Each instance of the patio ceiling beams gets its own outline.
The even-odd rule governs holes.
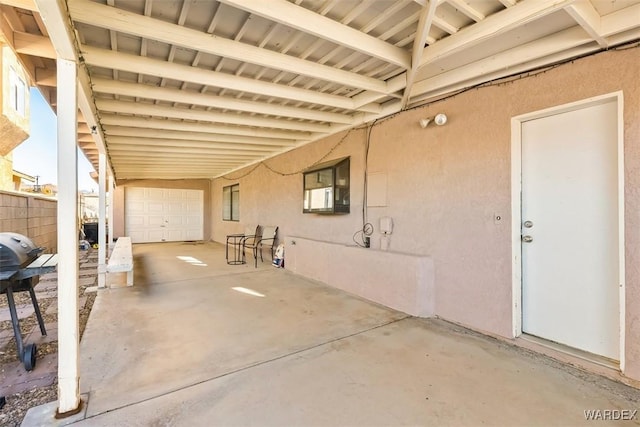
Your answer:
[[[136,137],[120,136],[112,136],[110,139],[110,148],[129,146],[137,146],[183,148],[201,148],[205,150],[218,149],[225,149],[240,153],[250,152],[254,154],[267,154],[286,146],[263,145],[244,143],[213,142],[205,141],[199,141],[179,139],[163,138]]]
[[[54,55],[52,45],[65,57],[79,59],[79,106],[88,118],[86,128],[96,126],[97,136],[87,130],[81,135],[82,147],[92,160],[96,158],[88,140],[96,138],[99,151],[107,150],[116,171],[125,159],[110,152],[127,140],[128,147],[138,141],[140,152],[150,148],[150,141],[158,141],[158,148],[229,149],[245,153],[258,146],[263,155],[252,159],[237,158],[235,164],[227,163],[226,173],[302,145],[485,82],[601,50],[640,37],[640,0],[604,4],[595,0],[399,0],[394,2],[322,0],[210,0],[206,2],[190,0],[36,0],[0,0],[1,24],[8,40],[32,72],[42,92],[55,93],[56,77],[47,67]],[[153,160],[171,159],[184,165],[200,160],[198,154],[167,153]],[[41,3],[46,29],[36,11]],[[213,170],[201,177],[218,176]],[[57,15],[51,28],[51,14]]]
[[[600,49],[593,39],[579,25],[499,53],[469,64],[418,82],[413,85],[411,96],[415,98],[427,94],[435,97],[439,93],[451,92],[475,84],[479,81],[486,81],[521,72],[527,69],[534,69],[545,64],[552,64],[556,62]],[[625,34],[624,40],[617,40],[617,44],[640,37],[640,21],[630,21],[628,16],[640,16],[640,4],[633,6],[602,17],[601,22],[603,30],[602,35],[608,38],[618,34]]]
[[[416,74],[418,70],[421,58],[424,51],[424,46],[434,20],[437,3],[435,0],[431,0],[428,5],[423,7],[420,17],[415,37],[413,43],[411,67],[408,70],[406,74],[406,85],[402,100],[402,107],[405,108],[408,102],[411,90]]]
[[[81,49],[85,62],[90,65],[110,69],[114,69],[158,77],[171,79],[243,92],[249,92],[254,94],[328,106],[343,109],[354,109],[354,102],[350,98],[272,83],[245,77],[237,76],[190,66],[177,64],[155,59],[82,45]]]
[[[330,125],[291,121],[285,121],[272,118],[266,118],[254,116],[248,121],[246,117],[239,114],[223,113],[219,113],[211,111],[163,106],[147,103],[132,102],[98,99],[96,104],[100,110],[115,113],[134,114],[138,114],[142,112],[146,115],[167,118],[172,118],[190,120],[198,120],[208,122],[214,122],[239,125],[244,126],[254,126],[281,129],[291,129],[299,131],[326,133],[331,133],[333,130]]]
[[[296,141],[285,139],[262,139],[250,138],[233,135],[226,135],[197,132],[186,132],[167,130],[147,129],[131,127],[115,126],[105,126],[105,132],[110,138],[110,142],[114,140],[110,137],[123,137],[153,139],[158,142],[161,139],[167,139],[172,140],[174,144],[182,144],[178,141],[188,141],[210,143],[216,142],[230,144],[237,146],[271,147],[269,150],[296,145]]]
[[[48,37],[40,36],[18,31],[13,32],[14,47],[17,52],[28,55],[33,56],[51,59],[56,59],[56,52]]]
[[[186,48],[243,62],[248,61],[261,66],[309,76],[321,80],[334,82],[347,86],[384,93],[389,92],[385,82],[372,78],[265,49],[191,29],[178,25],[108,6],[104,6],[87,0],[69,0],[69,10],[73,19],[77,21],[106,28],[117,31]],[[274,7],[277,3],[270,1],[268,7]],[[94,18],[100,16],[99,20]],[[377,39],[367,36],[373,40]]]
[[[482,21],[468,27],[425,48],[420,64],[420,67],[442,59],[487,40],[498,36],[503,33],[552,13],[561,9],[576,0],[536,0],[534,1],[524,1],[488,17]]]
[[[197,105],[221,109],[225,109],[273,116],[290,117],[290,118],[325,122],[333,122],[349,124],[353,121],[349,116],[341,114],[322,111],[302,109],[270,103],[255,102],[191,91],[126,82],[98,78],[93,80],[93,88],[95,92],[165,101],[190,105]]]
[[[601,28],[601,17],[592,4],[587,2],[569,4],[565,9],[570,16],[588,33],[590,37],[594,39],[601,47],[605,48],[608,44],[605,37],[602,35]]]
[[[406,69],[410,67],[410,57],[407,51],[343,24],[283,0],[258,1],[248,0],[222,0],[222,3],[238,8],[301,31],[363,53],[369,56],[375,57],[384,61]]]
[[[166,130],[186,132],[205,133],[215,134],[228,136],[241,136],[260,139],[267,139],[272,138],[279,139],[302,140],[310,140],[313,134],[309,132],[288,130],[268,129],[261,129],[249,127],[232,126],[228,126],[212,123],[207,123],[191,121],[182,121],[154,118],[127,116],[106,113],[101,116],[101,123],[109,129],[108,125],[131,127],[145,129]]]

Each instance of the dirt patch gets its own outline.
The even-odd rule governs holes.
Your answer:
[[[35,312],[20,321],[20,327],[23,339],[28,342],[41,341],[37,346],[36,369],[45,356],[57,355],[58,346],[57,335],[57,276],[55,272],[43,276],[35,288],[37,300],[42,314],[47,332],[47,337],[42,337],[38,325]],[[6,403],[0,411],[0,426],[19,426],[23,419],[28,409],[57,400],[57,375],[51,375],[52,380],[50,385],[29,387],[13,394],[5,395]],[[97,250],[91,249],[84,251],[80,251],[80,277],[84,279],[93,278],[93,280],[79,280],[79,317],[80,337],[82,338],[96,296],[96,292],[84,293],[89,286],[95,286],[97,282],[97,269],[94,265],[97,261]],[[7,340],[0,341],[0,371],[3,375],[17,366],[18,360],[15,339],[13,335],[11,320],[0,321],[0,336],[12,337]],[[32,303],[28,291],[15,294],[16,306],[32,307]],[[8,305],[6,296],[0,294],[0,310],[6,310]],[[29,376],[25,371],[25,379]]]

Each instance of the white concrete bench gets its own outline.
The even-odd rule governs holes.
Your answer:
[[[116,243],[107,263],[106,270],[107,273],[118,273],[127,272],[127,281],[126,279],[127,286],[133,286],[133,267],[132,246],[130,237],[119,237],[116,242]]]

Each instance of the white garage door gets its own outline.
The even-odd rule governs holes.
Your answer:
[[[125,234],[131,237],[133,243],[138,243],[203,240],[203,191],[197,190],[148,188],[133,187],[125,189]]]

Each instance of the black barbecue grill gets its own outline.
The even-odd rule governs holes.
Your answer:
[[[39,281],[39,275],[55,270],[58,256],[49,254],[41,254],[45,248],[35,246],[29,238],[18,233],[2,232],[0,236],[0,293],[7,295],[13,329],[17,347],[18,356],[23,363],[27,371],[33,370],[36,363],[36,347],[34,343],[26,345],[23,343],[13,293],[18,292],[28,291],[32,301],[42,335],[46,336],[46,331],[41,313],[35,296],[34,287]]]

